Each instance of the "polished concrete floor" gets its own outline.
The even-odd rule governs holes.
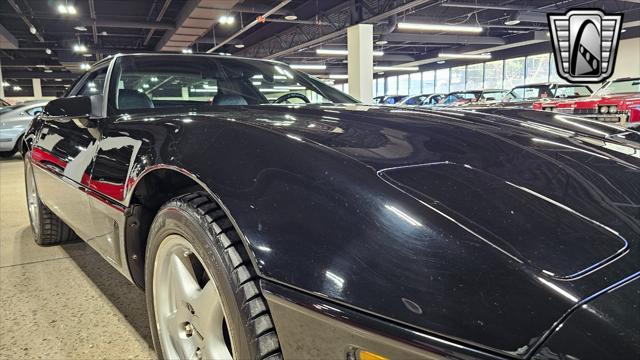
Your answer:
[[[143,292],[130,283],[108,264],[94,251],[83,243],[78,243],[49,247],[39,247],[33,241],[25,201],[22,159],[18,156],[11,159],[0,159],[0,359],[150,359],[154,358]]]

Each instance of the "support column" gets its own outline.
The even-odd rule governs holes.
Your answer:
[[[41,98],[42,96],[41,79],[37,78],[32,78],[33,92],[33,96],[36,98]]]
[[[348,59],[348,74],[349,92],[352,96],[366,104],[372,103],[373,77],[373,24],[359,24],[349,27],[347,31]]]
[[[0,98],[4,98],[5,94],[4,93],[4,81],[2,76],[2,72],[1,61],[0,59]]]

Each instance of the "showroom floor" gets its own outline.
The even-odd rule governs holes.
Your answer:
[[[24,198],[23,169],[21,158],[17,156],[11,159],[0,159],[0,359],[106,359],[154,358],[143,292],[131,284],[107,263],[94,251],[83,243],[79,243],[50,247],[39,247],[33,242]]]

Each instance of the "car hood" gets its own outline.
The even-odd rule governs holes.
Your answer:
[[[228,171],[252,174],[227,180],[211,179],[227,170],[206,160],[197,175],[214,188],[246,237],[262,277],[348,305],[393,322],[512,356],[527,357],[547,337],[555,324],[603,288],[640,270],[640,133],[561,114],[515,109],[432,110],[355,105],[345,106],[266,106],[230,107],[199,116],[191,112],[183,135],[194,140],[211,130],[240,126],[199,146],[198,152],[229,152],[246,154],[246,160],[235,158]],[[240,179],[248,176],[253,180],[244,184]]]

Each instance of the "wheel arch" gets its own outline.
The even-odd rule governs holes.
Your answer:
[[[138,286],[144,290],[145,286],[144,281],[145,254],[150,226],[161,206],[174,197],[197,191],[204,191],[218,204],[232,223],[242,240],[256,272],[258,271],[252,251],[248,248],[246,239],[227,207],[222,202],[219,196],[193,174],[181,168],[171,166],[159,165],[147,170],[142,173],[131,187],[126,199],[124,242],[124,247],[126,251],[126,259],[132,281]]]

